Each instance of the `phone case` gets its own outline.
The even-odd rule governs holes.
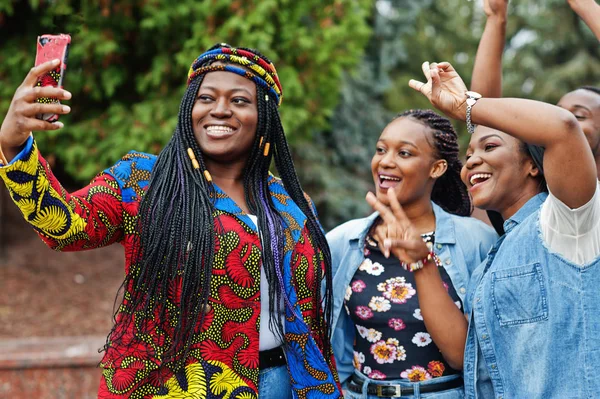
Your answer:
[[[38,79],[37,86],[52,86],[62,88],[67,64],[68,51],[71,40],[70,35],[66,34],[52,35],[46,34],[38,37],[37,42],[37,50],[35,62],[35,67],[45,62],[60,58],[61,62],[54,71],[53,70]],[[39,114],[35,117],[51,122],[56,122],[59,118],[59,114]],[[59,99],[45,97],[36,99],[37,102],[46,104],[51,103],[60,103]]]

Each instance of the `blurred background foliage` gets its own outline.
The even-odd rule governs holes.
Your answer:
[[[219,42],[258,49],[272,60],[277,67],[284,89],[283,119],[292,142],[307,138],[311,129],[325,129],[338,98],[339,78],[344,70],[353,70],[369,37],[368,16],[372,9],[370,0],[302,0],[203,0],[87,0],[0,0],[0,28],[2,32],[0,51],[0,110],[4,113],[16,88],[34,62],[36,36],[43,33],[70,33],[72,37],[65,87],[73,93],[72,114],[64,118],[65,130],[35,136],[43,152],[55,154],[70,175],[78,179],[90,179],[96,173],[117,160],[129,149],[158,153],[173,132],[189,68],[193,60],[206,49]]]
[[[450,60],[468,84],[478,43],[486,20],[480,1],[452,0],[253,0],[182,0],[175,2],[164,0],[0,0],[0,116],[6,112],[14,91],[34,61],[37,34],[67,32],[73,37],[65,86],[73,93],[72,114],[64,118],[65,129],[35,136],[43,152],[74,181],[82,185],[101,169],[111,165],[130,149],[158,153],[173,132],[190,62],[203,50],[217,42],[254,47],[269,56],[278,68],[285,93],[281,112],[303,186],[316,203],[325,229],[370,212],[363,196],[373,186],[369,163],[378,135],[393,115],[409,108],[428,108],[426,100],[406,86],[410,78],[421,79],[421,61]],[[504,95],[538,99],[556,103],[561,95],[583,84],[600,84],[600,49],[597,41],[564,0],[513,0],[510,5],[504,68]],[[456,123],[463,145],[466,138],[464,126]]]

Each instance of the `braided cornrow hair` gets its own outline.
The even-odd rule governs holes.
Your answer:
[[[456,132],[449,120],[430,110],[415,109],[406,111],[396,116],[396,118],[407,117],[414,119],[430,129],[432,133],[434,141],[434,148],[439,159],[444,159],[448,163],[448,167],[445,173],[437,179],[433,188],[432,195],[432,200],[446,211],[450,213],[462,216],[469,216],[472,212],[472,206],[468,192],[460,177],[462,164],[459,158],[459,152],[458,137]]]
[[[194,330],[198,322],[203,324],[209,297],[215,241],[215,230],[223,227],[215,224],[215,189],[204,164],[202,152],[194,136],[191,113],[205,73],[193,75],[181,102],[177,126],[171,139],[158,156],[147,190],[139,206],[139,249],[133,256],[134,261],[123,285],[128,288],[115,318],[115,324],[107,339],[105,350],[119,342],[124,345],[134,344],[134,338],[127,335],[130,324],[134,322],[137,335],[144,335],[153,355],[176,370],[182,370],[193,342]],[[319,272],[315,273],[313,305],[318,312],[324,304],[325,318],[319,317],[311,323],[316,337],[325,347],[325,356],[331,352],[329,322],[332,314],[331,256],[324,234],[298,179],[279,116],[278,105],[281,98],[275,91],[257,83],[258,122],[256,135],[243,176],[245,196],[250,212],[256,215],[262,236],[262,266],[269,284],[269,300],[271,316],[270,329],[284,341],[283,325],[279,316],[283,311],[282,306],[292,307],[283,289],[284,227],[287,223],[275,207],[268,188],[269,170],[273,156],[282,182],[291,198],[307,218],[306,223],[317,257],[317,265],[323,265],[323,275]],[[165,337],[166,342],[159,344],[154,340],[154,329],[157,325],[162,328],[169,325],[172,336]],[[252,49],[235,49],[249,52],[269,63],[266,57]],[[198,164],[193,166],[187,149],[192,149]],[[325,298],[321,296],[321,281],[325,279]],[[273,150],[264,155],[267,142]],[[177,277],[181,277],[181,286],[175,286]],[[210,49],[223,48],[222,43]]]

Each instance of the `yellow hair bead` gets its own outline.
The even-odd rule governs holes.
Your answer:
[[[270,147],[270,143],[268,141],[265,145],[264,151],[263,155],[266,156],[268,155]]]
[[[192,149],[190,148],[188,148],[187,151],[188,155],[192,161],[196,159],[195,155]]]
[[[204,174],[205,177],[208,182],[212,182],[212,177],[209,171],[205,169]]]
[[[260,137],[259,148],[261,146],[263,142],[264,136],[262,136]]]
[[[197,160],[196,159],[192,159],[192,163],[194,168],[196,169],[200,169],[200,166]]]

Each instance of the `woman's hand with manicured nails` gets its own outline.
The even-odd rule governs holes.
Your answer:
[[[9,161],[17,155],[32,131],[56,130],[63,127],[62,122],[52,123],[35,118],[39,114],[67,114],[71,111],[69,106],[62,104],[44,104],[35,102],[39,98],[48,97],[63,100],[71,99],[71,94],[64,89],[48,86],[43,87],[37,86],[38,79],[46,73],[54,69],[59,65],[60,60],[56,59],[39,65],[31,69],[21,85],[17,88],[0,129],[0,147]]]

